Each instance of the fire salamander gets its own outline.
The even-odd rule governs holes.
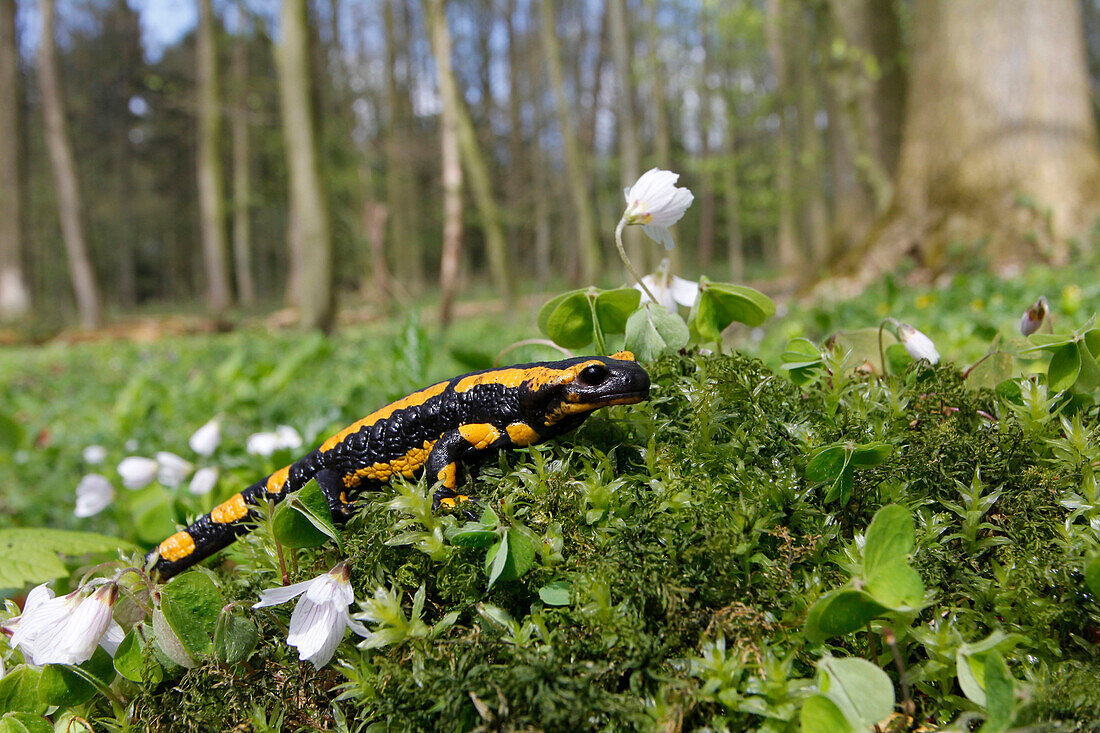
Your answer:
[[[186,528],[165,539],[145,560],[163,581],[224,548],[253,528],[258,504],[276,503],[315,478],[337,519],[349,517],[349,503],[362,491],[375,490],[397,474],[411,479],[422,469],[440,486],[433,494],[433,508],[452,508],[471,498],[457,492],[457,466],[491,450],[528,446],[563,434],[579,426],[593,411],[605,406],[637,403],[649,397],[650,377],[629,352],[620,352],[610,357],[578,357],[552,362],[531,363],[470,373],[426,387],[378,410],[333,435],[307,455],[234,495]]]

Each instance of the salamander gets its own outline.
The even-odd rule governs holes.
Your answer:
[[[549,362],[538,362],[472,372],[426,387],[375,411],[328,438],[310,453],[237,493],[161,543],[146,556],[146,566],[163,581],[224,548],[254,527],[259,505],[277,503],[315,478],[336,519],[350,517],[351,503],[364,491],[377,490],[398,474],[411,480],[423,471],[434,483],[433,508],[454,508],[471,498],[458,492],[458,466],[499,449],[523,447],[559,436],[579,426],[593,411],[606,406],[638,403],[648,398],[650,378],[629,351],[607,356],[584,356]]]

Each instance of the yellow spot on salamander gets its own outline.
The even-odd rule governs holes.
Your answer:
[[[445,498],[440,500],[440,505],[448,509],[452,509],[461,504],[470,500],[470,497],[466,495],[455,495],[457,496]]]
[[[389,418],[394,412],[412,407],[419,406],[446,390],[450,382],[442,382],[413,393],[374,412],[327,439],[320,447],[320,452],[326,452],[338,445],[347,437],[357,432],[363,428],[372,426],[379,421]]]
[[[437,481],[441,482],[445,488],[453,489],[457,483],[457,465],[453,462],[448,464],[437,473]]]
[[[158,553],[161,558],[171,562],[175,562],[191,554],[195,549],[195,542],[191,535],[185,531],[179,531],[161,542],[158,548]]]
[[[289,465],[278,470],[269,477],[265,487],[268,493],[280,493],[283,489],[288,477],[291,467]]]
[[[639,396],[631,396],[586,403],[563,403],[548,413],[544,424],[549,427],[569,415],[593,411],[602,407],[627,404],[635,404],[645,399]]]
[[[525,423],[517,422],[508,425],[506,429],[508,435],[514,445],[519,447],[528,446],[538,441],[540,436],[535,430]]]
[[[635,355],[630,351],[625,350],[612,354],[610,358],[619,360],[628,361],[636,361]]]
[[[484,423],[476,423],[472,424],[461,425],[458,429],[461,436],[477,450],[482,450],[487,448],[495,442],[500,436],[500,432],[492,424]]]
[[[248,513],[248,508],[242,495],[238,493],[213,509],[210,514],[211,521],[221,524],[225,524],[233,522],[245,517]]]
[[[395,473],[411,479],[427,459],[436,441],[424,441],[422,447],[410,449],[405,455],[388,462],[377,462],[369,466],[357,470],[344,476],[343,481],[346,487],[351,487],[360,484],[364,479],[382,482],[388,481]]]

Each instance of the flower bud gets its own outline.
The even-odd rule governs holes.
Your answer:
[[[932,364],[938,363],[940,356],[933,341],[927,336],[910,325],[902,323],[898,325],[897,330],[898,339],[903,345],[909,355],[915,360],[925,360]]]
[[[1026,337],[1038,331],[1049,313],[1049,305],[1045,296],[1040,296],[1037,301],[1030,306],[1024,313],[1021,319],[1019,326],[1021,334]]]

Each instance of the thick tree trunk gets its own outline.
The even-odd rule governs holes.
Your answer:
[[[290,221],[291,267],[298,270],[287,275],[296,285],[296,303],[300,311],[300,322],[303,326],[325,330],[331,327],[334,315],[331,230],[318,157],[318,148],[312,108],[309,38],[306,0],[283,0],[280,18],[281,38],[276,50],[276,62],[287,159],[291,216]]]
[[[439,88],[443,106],[450,106],[453,111],[461,157],[470,182],[471,191],[481,219],[491,278],[505,301],[510,303],[514,297],[514,282],[510,272],[507,243],[504,234],[498,207],[495,200],[488,165],[478,143],[468,111],[457,89],[451,66],[451,45],[444,0],[426,0],[426,8],[430,30],[431,43],[436,61]]]
[[[732,278],[736,281],[744,277],[744,249],[740,210],[740,193],[737,166],[737,157],[735,116],[727,113],[727,126],[724,142],[725,160],[723,170],[724,206],[728,264]],[[727,108],[733,110],[732,104]]]
[[[422,287],[423,279],[421,242],[414,225],[416,215],[410,168],[409,143],[406,131],[409,118],[407,107],[407,78],[402,85],[398,77],[399,51],[408,48],[408,33],[403,24],[399,27],[395,6],[398,0],[384,0],[383,11],[386,47],[386,61],[384,67],[385,98],[388,117],[384,135],[386,200],[389,212],[387,246],[396,278],[406,288],[414,293]],[[409,69],[412,62],[407,62],[403,67]]]
[[[806,20],[803,7],[795,7],[791,14],[791,32],[785,36],[789,46],[789,55],[795,60],[792,77],[797,115],[798,158],[796,185],[801,212],[800,219],[803,240],[814,264],[824,262],[827,256],[829,223],[823,176],[824,147],[816,123],[818,104],[813,73],[812,44],[806,41],[816,32]]]
[[[19,118],[20,98],[18,79],[18,59],[15,22],[16,13],[15,0],[0,0],[0,321],[16,319],[26,314],[30,307],[30,297],[24,276],[22,258],[22,184],[19,161],[20,142],[22,138]]]
[[[238,298],[242,304],[249,305],[255,302],[255,289],[252,271],[251,216],[251,160],[248,125],[248,51],[249,39],[242,27],[240,36],[234,40],[232,63],[234,102],[232,122],[233,195],[233,247],[234,271]],[[243,19],[245,12],[243,3],[238,0],[237,11]]]
[[[197,39],[198,95],[198,165],[197,174],[200,227],[207,285],[207,299],[209,307],[216,313],[225,310],[231,303],[226,242],[224,226],[224,187],[219,149],[220,133],[220,104],[217,73],[217,54],[213,13],[211,0],[200,0]]]
[[[582,282],[593,283],[599,274],[601,258],[595,226],[595,219],[588,193],[588,176],[571,119],[570,108],[565,94],[561,58],[558,44],[553,0],[543,0],[540,4],[542,16],[540,26],[541,39],[557,109],[558,120],[564,146],[567,182],[578,229],[577,238],[580,269],[579,275]]]
[[[667,72],[662,65],[659,52],[660,32],[657,15],[657,0],[647,0],[649,15],[647,24],[648,32],[648,64],[653,96],[652,102],[654,114],[654,165],[666,169],[671,166],[671,144],[668,115],[665,94],[664,78]]]
[[[51,161],[57,194],[62,237],[64,241],[81,324],[87,328],[97,327],[101,322],[101,302],[98,287],[88,254],[83,225],[83,209],[73,156],[66,130],[65,115],[57,67],[54,30],[55,0],[43,0],[39,4],[40,27],[38,57],[46,140]]]
[[[1036,257],[1065,261],[1068,237],[1084,232],[1096,215],[1100,181],[1100,163],[1090,99],[1080,7],[1076,0],[925,0],[914,7],[911,79],[894,205],[871,239],[870,246],[853,259],[864,279],[893,268],[906,253],[915,253],[919,263],[934,270],[943,267],[950,242],[984,242],[983,251],[989,261],[999,266]]]

